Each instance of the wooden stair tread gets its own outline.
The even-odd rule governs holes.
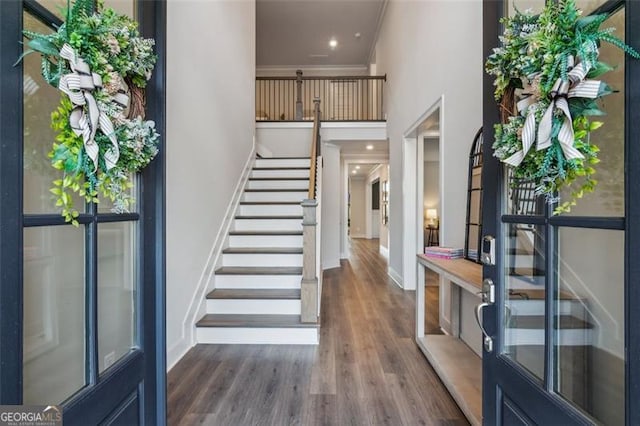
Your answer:
[[[299,235],[303,235],[303,231],[278,230],[271,231],[229,231],[229,235],[235,236],[240,235],[246,235],[267,236],[289,236],[293,235],[295,236]]]
[[[227,266],[219,268],[214,272],[218,275],[302,275],[302,267],[231,267]]]
[[[545,271],[536,268],[526,267],[518,267],[514,268],[509,268],[509,276],[532,277],[540,277],[545,276]]]
[[[302,323],[300,320],[300,315],[267,315],[263,314],[259,315],[231,314],[206,314],[203,318],[198,321],[196,327],[211,327],[266,328],[282,327],[283,328],[318,328],[318,324]]]
[[[507,250],[507,254],[512,255],[526,255],[531,256],[533,255],[533,251],[531,251],[521,248],[512,248]]]
[[[223,250],[223,254],[303,254],[303,249],[300,247],[281,247],[283,248],[275,247],[257,247],[243,248],[230,247]]]
[[[510,289],[509,292],[510,300],[538,301],[544,301],[546,298],[546,290],[540,289]],[[558,295],[560,300],[567,301],[577,301],[584,300],[565,291],[560,291]],[[528,298],[517,297],[525,295]]]
[[[545,326],[545,317],[541,315],[520,315],[516,316],[512,316],[509,322],[508,328],[513,329],[535,329],[544,330]],[[554,330],[591,329],[594,327],[591,323],[571,315],[561,315],[558,322],[558,317],[554,317]]]
[[[240,205],[300,205],[301,203],[302,202],[294,201],[242,201],[241,200]]]
[[[251,170],[259,171],[270,170],[270,171],[285,170],[309,170],[310,168],[309,166],[303,167],[291,167],[280,166],[276,167],[255,167]]]
[[[248,192],[303,192],[307,193],[307,190],[303,189],[286,189],[270,188],[264,189],[260,188],[262,189],[246,189],[243,191]]]
[[[252,177],[247,180],[251,181],[308,181],[310,177]]]
[[[298,300],[301,296],[301,289],[216,289],[207,294],[207,299],[253,299],[278,300],[282,299],[291,300]]]
[[[310,157],[262,157],[259,159],[264,160],[295,160],[310,160]]]
[[[286,215],[262,215],[264,216],[256,215],[237,215],[234,219],[249,220],[263,219],[274,220],[298,219],[302,220],[303,216],[301,215],[294,215],[290,216]]]

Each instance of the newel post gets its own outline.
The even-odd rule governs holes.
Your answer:
[[[316,219],[317,200],[311,199],[302,201],[303,215],[303,273],[301,285],[301,322],[306,323],[317,323],[318,319],[318,279],[316,267],[316,228],[317,224]]]
[[[302,84],[303,82],[302,77],[303,73],[302,70],[296,70],[296,103],[295,116],[295,120],[300,121],[303,119],[303,113],[302,92]]]

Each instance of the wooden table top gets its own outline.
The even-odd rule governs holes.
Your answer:
[[[457,284],[465,284],[478,290],[482,290],[482,265],[465,259],[446,259],[435,257],[430,257],[423,254],[417,254],[418,261],[426,267],[437,273],[448,275],[451,277],[456,278]]]

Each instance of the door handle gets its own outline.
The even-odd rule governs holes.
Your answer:
[[[487,352],[493,352],[493,340],[486,331],[482,323],[482,311],[485,307],[493,305],[495,302],[495,287],[493,282],[490,278],[483,281],[483,291],[478,293],[482,298],[482,302],[475,307],[475,319],[484,337],[484,347]]]

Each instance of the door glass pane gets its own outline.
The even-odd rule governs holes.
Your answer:
[[[137,242],[135,236],[136,222],[117,222],[98,224],[98,340],[99,372],[104,371],[122,356],[127,354],[136,343],[136,314],[135,305],[137,289],[135,254],[137,249]]]
[[[64,21],[66,18],[67,0],[37,0],[37,3],[39,3],[46,8],[52,13]]]
[[[585,16],[595,11],[599,7],[605,4],[608,0],[575,0],[576,6],[583,11],[583,15]]]
[[[23,91],[24,101],[24,190],[24,212],[28,214],[47,213],[55,213],[60,211],[60,207],[55,207],[55,197],[51,193],[52,181],[61,178],[61,172],[52,167],[48,154],[51,150],[56,135],[51,126],[51,114],[58,106],[60,99],[60,92],[45,82],[41,75],[41,63],[39,55],[31,54],[24,59]],[[24,29],[41,33],[48,33],[52,30],[25,12],[24,17]],[[74,195],[74,205],[78,211],[84,212],[84,202],[82,198]]]
[[[128,212],[134,212],[138,211],[138,197],[137,190],[138,174],[133,174],[129,176],[129,181],[133,186],[124,190],[125,193],[129,195],[132,199],[126,211],[120,207],[116,207],[114,203],[109,198],[101,196],[97,208],[99,213],[110,213],[115,212],[119,213]]]
[[[506,189],[504,209],[505,214],[510,215],[519,215],[526,216],[543,215],[545,210],[546,204],[545,198],[536,194],[535,185],[533,181],[517,180],[513,178],[511,169],[505,168],[506,183],[507,181]]]
[[[131,17],[135,17],[135,6],[136,2],[133,0],[104,0],[105,7],[110,7],[114,9],[119,13],[121,13]],[[67,0],[38,0],[36,1],[45,7],[54,14],[63,20],[67,18],[65,16],[67,5]]]
[[[105,7],[109,7],[114,9],[119,13],[129,16],[131,18],[136,18],[136,0],[104,0]]]
[[[24,404],[59,404],[85,385],[85,312],[84,229],[70,226],[52,226],[48,227],[25,228],[24,233],[24,287],[23,362]]]
[[[559,232],[559,289],[556,303],[557,309],[555,348],[556,366],[555,371],[555,390],[563,396],[604,424],[624,424],[624,397],[625,393],[624,354],[624,231],[568,228],[561,228]]]
[[[506,227],[507,235],[504,263],[505,283],[505,292],[503,352],[530,372],[539,379],[544,378],[545,330],[545,277],[544,254],[545,245],[543,228],[531,225],[515,224],[510,224]]]
[[[601,162],[595,166],[596,172],[594,177],[598,182],[594,192],[585,195],[571,211],[568,215],[605,216],[624,216],[625,203],[624,198],[625,179],[624,168],[624,141],[625,115],[624,111],[625,69],[625,57],[622,51],[608,43],[601,43],[599,60],[617,68],[612,71],[603,75],[601,79],[619,92],[604,97],[600,103],[600,107],[607,115],[591,118],[597,121],[602,121],[605,125],[591,134],[591,141],[601,149],[598,155]],[[620,39],[624,40],[625,28],[625,14],[624,9],[613,15],[603,24],[603,28],[612,27],[616,29],[614,33]],[[571,191],[565,190],[561,192],[561,198],[566,198]]]
[[[543,9],[545,4],[545,0],[509,0],[508,5],[508,16],[514,16],[516,9],[522,13],[528,11],[533,14],[539,14]]]

